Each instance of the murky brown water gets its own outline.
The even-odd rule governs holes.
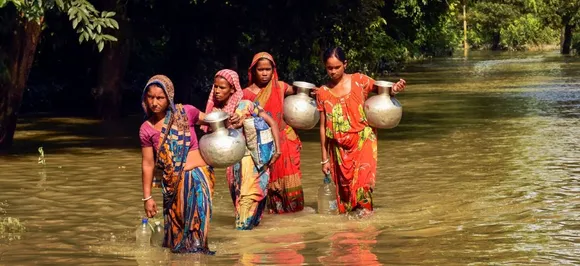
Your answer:
[[[218,171],[213,219],[210,233],[211,247],[218,252],[216,256],[176,255],[159,250],[140,252],[134,250],[134,231],[142,214],[140,170],[140,155],[136,138],[140,116],[121,124],[103,125],[89,120],[23,117],[17,136],[19,154],[0,157],[0,265],[236,265],[274,264],[375,265],[381,264],[438,265],[466,265],[512,264],[567,265],[580,264],[580,108],[580,58],[561,57],[555,53],[519,54],[474,54],[468,61],[459,58],[443,59],[415,66],[400,74],[409,82],[408,91],[399,97],[404,107],[404,117],[397,129],[380,132],[379,163],[376,193],[376,214],[369,220],[351,221],[344,217],[328,217],[315,214],[316,192],[321,180],[317,131],[301,132],[304,143],[302,164],[306,202],[310,208],[302,213],[278,216],[266,215],[258,229],[249,232],[233,230],[233,212],[223,171]],[[46,166],[38,165],[37,146],[44,146]]]

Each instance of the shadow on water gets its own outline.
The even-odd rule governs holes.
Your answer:
[[[141,118],[136,116],[128,117],[118,121],[104,121],[81,118],[65,118],[27,115],[20,118],[18,123],[16,135],[13,146],[9,153],[19,155],[33,154],[38,153],[37,149],[42,146],[45,150],[49,150],[53,153],[66,152],[81,152],[82,148],[139,148],[138,132],[141,121],[142,122]]]

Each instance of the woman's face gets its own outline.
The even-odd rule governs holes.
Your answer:
[[[217,101],[221,103],[225,103],[234,92],[234,88],[233,87],[225,78],[218,76],[217,75],[214,79],[213,90],[214,88],[214,95]]]
[[[341,79],[344,73],[346,65],[346,62],[344,63],[335,57],[331,56],[326,60],[325,65],[326,70],[328,75],[332,80],[332,81],[337,82]]]
[[[163,113],[168,109],[169,101],[163,89],[157,85],[154,84],[149,86],[146,95],[146,104],[150,111],[154,114],[159,114]]]
[[[262,85],[268,84],[271,80],[273,76],[273,65],[270,60],[263,58],[256,63],[254,72],[256,80],[255,82],[259,84],[264,84]]]

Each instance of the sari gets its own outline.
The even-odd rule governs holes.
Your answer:
[[[232,174],[228,176],[228,181],[231,197],[235,207],[235,221],[236,229],[241,230],[250,230],[259,225],[266,205],[268,186],[270,176],[270,172],[267,166],[259,167],[251,156],[248,150],[241,161],[232,166]],[[245,100],[239,102],[236,113],[243,117],[249,118],[256,115],[263,110],[252,102]]]
[[[304,207],[304,198],[301,180],[302,177],[300,169],[300,153],[302,146],[300,139],[293,129],[283,119],[283,111],[284,93],[288,87],[286,83],[279,81],[275,63],[273,57],[264,51],[255,55],[248,71],[249,79],[249,84],[252,86],[253,70],[258,61],[263,58],[270,60],[273,66],[273,74],[272,78],[266,87],[261,89],[259,93],[255,94],[248,88],[244,89],[243,99],[252,101],[263,107],[264,110],[276,121],[280,130],[279,138],[280,136],[281,155],[275,163],[270,166],[270,179],[268,187],[268,207],[270,213],[287,213],[301,211]]]
[[[164,237],[163,246],[170,248],[173,253],[197,253],[214,254],[208,247],[208,233],[212,210],[213,185],[215,178],[212,166],[198,167],[188,171],[184,169],[192,138],[196,137],[194,132],[190,132],[190,124],[184,107],[180,104],[174,104],[173,100],[174,94],[174,88],[172,82],[166,76],[156,75],[149,80],[143,94],[143,107],[149,116],[144,100],[147,88],[152,84],[159,85],[165,92],[170,104],[163,122],[163,126],[160,133],[156,156],[156,166],[162,170],[163,174],[161,183],[163,196]]]
[[[226,168],[226,175],[230,192],[234,207],[235,223],[236,230],[250,230],[259,225],[266,205],[267,187],[270,176],[269,168],[265,167],[258,167],[247,149],[246,153],[240,162]],[[206,108],[207,113],[212,111],[221,110],[231,115],[235,113],[239,115],[242,119],[257,115],[263,109],[251,102],[246,100],[241,100],[243,94],[237,73],[231,70],[224,69],[219,71],[216,75],[225,78],[236,90],[230,97],[225,105],[220,109],[215,106],[216,101],[213,91],[210,94]]]
[[[331,175],[337,189],[337,200],[339,212],[344,213],[359,209],[373,210],[372,194],[375,186],[377,159],[377,140],[376,131],[369,126],[364,112],[363,105],[374,85],[374,80],[364,75],[356,73],[351,75],[351,92],[341,97],[334,96],[328,87],[322,86],[317,92],[317,108],[326,119],[325,126],[326,137],[328,141],[328,150],[330,157]]]

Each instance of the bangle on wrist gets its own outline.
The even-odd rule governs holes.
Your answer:
[[[323,165],[329,162],[329,161],[328,157],[326,160],[320,162],[321,165]]]
[[[147,201],[151,199],[152,199],[152,195],[151,195],[147,197],[142,199],[143,202]]]

